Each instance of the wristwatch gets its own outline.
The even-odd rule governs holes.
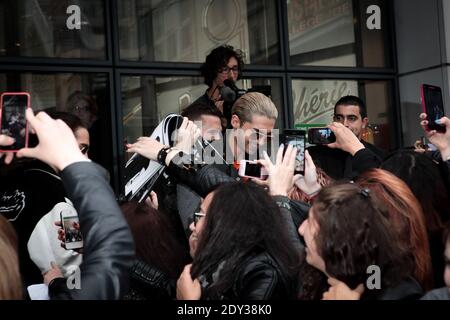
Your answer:
[[[158,152],[157,157],[157,162],[162,165],[165,166],[166,166],[166,164],[165,162],[168,154],[171,150],[173,148],[169,146],[165,146]]]

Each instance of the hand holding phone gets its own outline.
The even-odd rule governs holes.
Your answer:
[[[295,174],[304,174],[305,168],[305,146],[306,132],[303,130],[284,130],[282,137],[282,139],[284,146],[284,151],[286,151],[288,146],[291,145],[297,149],[297,153],[295,163]]]
[[[264,167],[260,164],[255,161],[243,160],[241,160],[239,164],[239,171],[238,173],[240,177],[253,178],[257,178],[262,180],[266,180],[268,177],[268,173]]]
[[[435,130],[442,133],[446,132],[446,128],[440,124],[436,123],[436,121],[441,119],[444,115],[444,108],[442,96],[442,92],[440,87],[424,84],[422,84],[421,89],[421,94],[423,110],[427,115],[428,124],[427,127],[428,131]]]
[[[79,226],[79,222],[78,217],[73,210],[64,210],[60,212],[61,220],[61,225],[64,231],[64,235],[65,249],[69,250],[73,250],[83,248],[83,240],[81,232]]]
[[[336,140],[336,138],[333,132],[330,128],[322,127],[324,128],[310,128],[308,131],[308,142],[311,144],[322,145],[334,143]]]
[[[0,151],[7,152],[16,152],[21,149],[28,147],[28,123],[25,116],[26,109],[30,107],[30,95],[25,92],[6,92],[1,95],[0,102],[0,134],[8,136],[15,140],[13,144],[8,146],[0,146]]]

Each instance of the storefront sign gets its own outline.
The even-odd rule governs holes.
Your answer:
[[[305,124],[327,124],[331,122],[333,116],[333,112],[335,104],[342,96],[349,95],[358,95],[357,85],[356,81],[310,80],[293,80],[294,108],[294,117],[296,125]]]

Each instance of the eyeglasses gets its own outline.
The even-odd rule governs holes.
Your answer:
[[[231,67],[226,66],[220,69],[219,70],[220,73],[228,74],[231,71],[235,73],[237,73],[239,71],[239,67],[238,66],[234,66],[230,68]]]
[[[81,144],[80,143],[79,148],[82,153],[83,154],[87,154],[89,150],[89,145],[85,144]]]
[[[206,216],[206,214],[198,212],[196,212],[195,214],[194,212],[193,223],[194,221],[194,226],[196,226],[198,222],[201,218]]]

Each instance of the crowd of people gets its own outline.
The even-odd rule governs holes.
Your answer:
[[[305,152],[305,170],[303,175],[295,174],[297,148],[281,144],[273,153],[261,146],[274,143],[278,113],[273,101],[262,93],[250,92],[237,97],[231,107],[224,104],[220,93],[225,80],[236,81],[241,75],[244,61],[241,52],[229,46],[221,46],[211,52],[201,70],[208,88],[205,94],[182,112],[183,119],[172,145],[165,145],[155,139],[143,137],[126,146],[129,153],[136,153],[163,166],[166,174],[153,187],[143,202],[118,200],[109,185],[107,172],[88,158],[90,123],[71,114],[27,111],[26,118],[35,135],[35,143],[15,153],[4,152],[3,166],[11,166],[2,182],[0,206],[0,299],[29,299],[29,285],[43,282],[48,289],[48,299],[213,300],[375,300],[450,299],[450,119],[444,117],[438,121],[446,132],[428,131],[426,114],[421,114],[417,122],[437,151],[402,149],[388,154],[362,139],[362,133],[369,120],[364,102],[356,96],[344,96],[335,104],[333,122],[328,126],[337,138],[332,144],[309,147]],[[189,163],[194,145],[199,140],[210,145],[222,139],[221,163]],[[83,247],[71,250],[66,247],[67,234],[61,223],[60,212],[69,209],[80,218],[72,227],[82,234]],[[268,172],[268,179],[242,177],[240,173],[241,160],[253,158]],[[200,198],[185,225],[181,216],[180,197],[187,197],[181,187]],[[0,145],[5,146],[15,143],[10,137],[0,134]],[[17,159],[28,159],[15,166]]]

